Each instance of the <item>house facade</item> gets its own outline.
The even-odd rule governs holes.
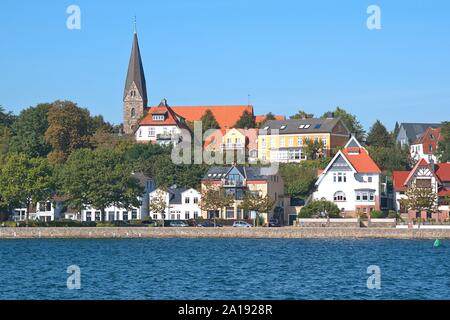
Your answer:
[[[395,205],[398,212],[407,214],[410,220],[420,218],[424,220],[431,219],[439,221],[449,220],[449,214],[450,180],[450,163],[437,163],[429,162],[422,158],[414,167],[411,171],[393,171],[393,180],[395,195]],[[407,198],[407,190],[412,187],[425,188],[429,188],[436,196],[435,210],[432,212],[418,212],[415,210],[409,210],[402,205],[401,200]]]
[[[438,123],[400,123],[399,131],[396,138],[396,142],[402,146],[409,146],[419,139],[424,133],[428,128],[438,128],[442,125]]]
[[[313,200],[325,200],[333,202],[341,209],[341,215],[345,217],[352,217],[362,214],[369,215],[372,210],[380,210],[380,176],[381,170],[371,158],[367,150],[353,137],[347,142],[344,148],[337,153],[328,165],[320,174],[316,183],[316,190],[313,194]]]
[[[441,135],[441,128],[436,128],[428,127],[421,137],[415,141],[410,145],[410,152],[412,160],[418,161],[423,158],[429,162],[433,162],[437,164],[438,160],[436,155],[439,142],[443,140],[443,138]]]
[[[284,192],[284,183],[282,178],[278,173],[274,174],[269,174],[265,173],[265,169],[260,167],[250,167],[235,165],[226,167],[211,167],[202,179],[202,192],[206,192],[208,188],[225,190],[224,192],[233,196],[234,201],[232,205],[221,210],[202,211],[203,218],[207,219],[218,218],[234,220],[249,219],[251,215],[251,212],[246,212],[239,207],[246,194],[264,197],[267,195],[275,202],[274,208],[268,213],[261,213],[266,223],[271,217],[275,217],[283,222],[287,220],[284,214],[285,199]]]
[[[169,188],[168,190],[156,189],[149,194],[150,203],[160,198],[165,199],[166,207],[164,213],[160,212],[155,212],[150,209],[150,217],[154,220],[187,220],[201,218],[200,200],[201,202],[201,193],[192,188]]]
[[[55,197],[50,200],[45,201],[41,201],[31,207],[28,216],[29,220],[34,220],[46,222],[53,221],[64,217],[64,200],[59,197]],[[14,210],[12,218],[15,221],[25,221],[27,214],[27,207],[13,209]]]
[[[350,132],[340,118],[310,118],[308,119],[274,120],[268,121],[261,125],[258,138],[258,158],[263,161],[278,162],[299,162],[306,159],[306,155],[303,149],[306,140],[322,142],[324,147],[323,152],[323,156],[331,156],[334,149],[344,146],[350,136]]]

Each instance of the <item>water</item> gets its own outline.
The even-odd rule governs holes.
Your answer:
[[[443,241],[439,248],[433,248],[432,240],[361,240],[211,239],[67,240],[0,240],[0,299],[450,299],[450,241]],[[68,290],[66,268],[71,265],[78,265],[81,270],[81,288],[77,290]],[[367,289],[367,268],[372,264],[381,268],[381,290],[371,290]]]

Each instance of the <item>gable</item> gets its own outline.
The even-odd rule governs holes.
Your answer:
[[[341,154],[338,155],[338,156],[332,163],[328,170],[331,171],[352,171],[352,169],[350,166]]]

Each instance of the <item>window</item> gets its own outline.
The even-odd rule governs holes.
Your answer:
[[[171,220],[175,220],[175,214],[171,214]]]
[[[190,199],[191,198],[187,197],[185,198],[185,202],[183,203],[188,204],[190,203]]]
[[[264,137],[261,139],[262,147],[266,147],[266,140]]]
[[[372,191],[357,191],[356,194],[356,201],[374,201],[375,197],[375,193]]]
[[[276,143],[276,141],[275,137],[271,137],[271,142],[270,143],[272,148],[275,147]]]
[[[336,182],[347,182],[346,175],[346,173],[339,172],[337,173],[333,173],[333,181]]]
[[[122,214],[123,219],[121,220],[126,221],[130,220],[128,218],[128,212],[127,211],[123,211]]]
[[[134,209],[132,211],[132,220],[137,220],[137,211],[138,210]]]
[[[322,138],[322,143],[325,147],[327,144],[327,138]]]
[[[234,208],[232,207],[226,207],[226,218],[229,219],[233,219],[234,217]]]
[[[321,124],[316,124],[314,127],[314,129],[319,129],[321,126]]]
[[[371,183],[373,181],[373,177],[369,176],[368,178],[368,182]]]
[[[346,196],[344,192],[340,191],[339,191],[334,194],[334,201],[346,201]]]
[[[134,118],[135,118],[136,114],[135,110],[133,107],[131,110],[131,117]]]
[[[90,222],[91,221],[92,221],[91,213],[92,212],[88,211],[86,213],[86,221]]]
[[[155,128],[153,127],[149,127],[149,137],[154,137],[156,133],[155,132]]]
[[[108,212],[108,220],[110,221],[114,221],[115,219],[115,214],[113,210],[112,212]]]
[[[181,215],[178,213],[176,216],[178,221],[179,220],[181,219]]]
[[[308,129],[310,126],[310,124],[307,124],[303,127],[306,129]]]
[[[153,120],[156,121],[163,121],[165,120],[165,116],[162,114],[153,114],[152,117]]]
[[[190,212],[189,211],[185,211],[185,219],[188,220],[190,219]]]
[[[280,130],[284,130],[286,127],[286,125],[282,125],[280,128]]]
[[[285,147],[285,139],[284,138],[280,138],[280,147]]]
[[[289,143],[289,147],[293,147],[294,145],[294,139],[293,138],[289,138],[289,142],[287,143]]]
[[[415,183],[417,188],[431,188],[431,179],[416,179],[416,181]]]
[[[198,204],[198,197],[194,197],[193,199],[193,203],[196,204]]]
[[[303,144],[303,138],[302,137],[298,137],[297,140],[297,144],[300,146],[304,145]]]
[[[153,219],[156,220],[158,219],[158,215],[157,214],[153,214]]]
[[[433,150],[433,148],[431,144],[429,144],[429,152],[432,152]]]
[[[141,136],[142,138],[142,129],[139,129],[139,134],[138,132],[140,138]]]
[[[198,211],[194,211],[194,219],[197,219],[198,217]]]
[[[101,213],[100,211],[96,211],[95,214],[95,221],[100,221]]]

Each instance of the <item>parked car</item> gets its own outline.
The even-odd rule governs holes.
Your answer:
[[[190,226],[186,223],[182,221],[171,221],[170,223],[170,227],[187,227]]]
[[[253,227],[254,226],[244,221],[235,221],[232,226],[234,227],[247,228]]]
[[[281,227],[281,225],[279,221],[277,220],[279,219],[275,219],[274,218],[270,219],[268,226],[271,227]]]
[[[198,227],[223,227],[223,225],[218,223],[213,224],[215,223],[212,221],[205,221],[203,222],[199,224],[198,223]]]

